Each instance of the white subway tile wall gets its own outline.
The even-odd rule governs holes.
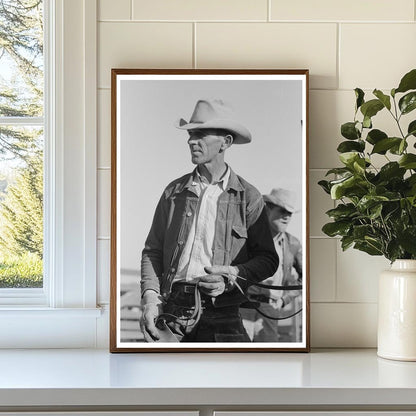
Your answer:
[[[337,239],[317,238],[312,238],[310,242],[310,300],[313,302],[335,302],[336,298],[336,256],[338,241]]]
[[[98,207],[97,218],[98,224],[97,228],[98,238],[110,238],[110,223],[111,201],[111,173],[110,169],[98,169],[97,178],[98,200]]]
[[[169,23],[99,22],[98,64],[98,87],[103,88],[111,88],[111,68],[192,68],[193,23]]]
[[[311,304],[311,343],[313,347],[330,347],[339,348],[343,347],[358,348],[376,347],[377,339],[377,304],[373,303],[322,303],[316,302]]]
[[[341,302],[377,302],[378,288],[378,274],[389,267],[389,261],[380,256],[372,256],[357,250],[351,250],[342,251],[340,244],[337,244],[337,269],[336,273],[337,279],[336,301]]]
[[[98,277],[97,288],[97,300],[99,304],[109,304],[110,288],[110,281],[109,277],[110,271],[110,239],[106,238],[107,239],[99,239],[97,242],[97,273]]]
[[[100,0],[98,4],[98,20],[131,20],[131,10],[132,6],[131,4],[131,0],[116,0],[118,1],[110,0]]]
[[[309,149],[311,321],[311,343],[313,347],[376,347],[377,317],[377,277],[380,270],[389,266],[386,260],[350,250],[342,252],[338,239],[327,238],[320,229],[328,219],[324,213],[335,205],[317,184],[327,169],[339,165],[336,147],[341,140],[339,125],[354,118],[354,87],[361,87],[369,96],[374,88],[389,90],[397,85],[401,75],[416,66],[416,47],[415,0],[341,0],[334,2],[330,0],[272,0],[214,1],[157,0],[150,2],[143,0],[98,0],[98,126],[99,136],[97,157],[98,161],[98,298],[103,305],[109,302],[110,172],[111,157],[110,140],[110,70],[117,67],[146,68],[310,68],[310,144]],[[391,130],[392,123],[387,114],[375,118],[378,128]]]
[[[97,144],[97,155],[98,161],[97,165],[102,168],[109,168],[111,165],[111,93],[109,89],[102,89],[98,91],[97,107],[98,115],[98,122],[97,129],[99,137],[99,140]]]
[[[287,69],[298,68],[310,68],[310,82],[312,88],[322,88],[326,89],[335,88],[337,84],[337,62],[336,58],[337,42],[337,25],[331,23],[315,24],[293,23],[199,23],[196,28],[196,64],[198,68],[283,68]]]
[[[154,0],[150,1],[146,0],[133,0],[133,20],[169,20],[218,21],[233,20],[254,21],[258,20],[267,21],[268,16],[267,11],[267,0],[229,0],[225,1],[221,0],[196,0],[192,1],[186,0]]]
[[[359,86],[363,89],[390,89],[398,84],[401,76],[415,66],[416,60],[416,25],[412,23],[394,24],[395,23],[383,24],[373,23],[369,24],[340,24],[340,77],[339,82],[340,88],[349,89]]]
[[[327,0],[316,0],[312,1],[302,0],[271,0],[271,20],[295,20],[318,21],[409,21],[413,21],[414,0],[368,0],[364,1],[360,0],[339,1]]]

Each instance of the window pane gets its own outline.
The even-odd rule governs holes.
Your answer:
[[[0,126],[0,143],[2,143],[0,157],[0,288],[28,288],[42,287],[43,283],[43,134],[43,128],[30,126],[26,127]],[[6,141],[9,145],[5,145]]]
[[[29,116],[41,116],[43,112],[43,80],[44,76],[43,41],[43,12],[42,8],[43,2],[39,0],[0,0],[0,116],[24,117]]]

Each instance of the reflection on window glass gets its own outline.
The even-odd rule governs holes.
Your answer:
[[[35,288],[43,286],[43,154],[44,142],[43,129],[43,95],[44,73],[43,42],[43,2],[39,0],[0,0],[0,185],[0,288]]]

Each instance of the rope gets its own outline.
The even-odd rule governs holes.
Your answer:
[[[302,290],[302,285],[287,286],[271,285],[262,284],[254,281],[251,279],[245,278],[241,276],[229,274],[224,273],[226,274],[222,274],[222,277],[231,280],[236,286],[246,299],[250,302],[250,300],[244,292],[241,287],[237,282],[237,279],[241,279],[249,282],[256,286],[270,289],[285,290]],[[269,319],[278,321],[288,319],[302,312],[302,308],[290,315],[282,317],[274,317],[266,314],[260,310],[260,308],[255,307],[254,309],[261,315]]]
[[[167,313],[163,313],[158,316],[157,321],[162,320],[168,320],[176,322],[180,320],[186,321],[186,328],[196,325],[200,320],[202,313],[202,307],[201,294],[197,282],[195,285],[195,308],[191,316],[186,318],[180,318],[175,315]],[[236,275],[224,273],[221,276],[225,279],[231,280],[246,299],[250,302],[250,300],[245,293],[237,281],[239,279],[247,281],[253,285],[264,288],[280,290],[302,290],[302,285],[287,286],[277,285],[270,285],[262,284],[251,279]],[[288,319],[302,312],[302,308],[289,316],[281,317],[273,317],[266,314],[259,309],[261,308],[254,308],[259,314],[266,318],[278,321]]]

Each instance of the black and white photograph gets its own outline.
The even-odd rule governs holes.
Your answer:
[[[110,347],[111,352],[182,351],[309,351],[309,272],[307,171],[308,143],[308,70],[217,71],[213,70],[154,70],[112,69],[112,169],[111,246],[111,318]]]

